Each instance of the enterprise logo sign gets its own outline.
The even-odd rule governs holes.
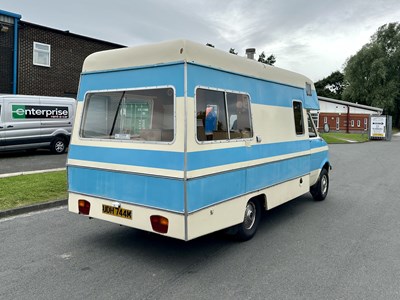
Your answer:
[[[68,107],[50,106],[46,106],[24,105],[12,105],[12,118],[15,119],[64,119],[69,118],[69,112]]]

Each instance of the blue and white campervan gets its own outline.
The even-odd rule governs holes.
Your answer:
[[[85,60],[79,88],[77,111],[68,158],[69,211],[187,241],[224,228],[233,228],[239,238],[246,240],[255,234],[263,210],[268,210],[308,192],[317,200],[323,200],[328,193],[330,168],[327,143],[319,137],[308,111],[320,109],[314,85],[307,77],[185,40],[179,40],[153,45],[107,51],[92,54]]]

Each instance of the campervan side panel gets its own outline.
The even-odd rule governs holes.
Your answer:
[[[187,107],[189,112],[196,111],[196,88],[200,87],[231,92],[245,93],[249,95],[251,102],[253,137],[235,140],[198,141],[196,136],[197,132],[195,125],[196,117],[192,118],[188,117],[187,189],[188,207],[188,213],[199,211],[218,203],[223,203],[259,191],[284,184],[302,177],[302,186],[293,190],[294,197],[302,194],[308,187],[310,171],[310,144],[304,119],[304,134],[296,135],[293,113],[293,100],[304,102],[304,89],[261,80],[210,68],[188,64],[188,90]],[[276,203],[292,200],[290,197],[271,197]],[[305,108],[302,113],[306,115]]]
[[[222,229],[238,224],[243,222],[243,212],[245,211],[246,203],[252,198],[263,194],[263,197],[266,201],[265,209],[271,209],[299,196],[308,192],[309,188],[309,181],[307,176],[304,177],[292,179],[279,184],[268,187],[257,191],[253,193],[245,194],[227,201],[216,203],[188,215],[188,240]]]
[[[288,159],[271,163],[263,164],[244,169],[232,170],[226,169],[224,173],[210,175],[189,180],[187,185],[188,203],[188,211],[192,212],[217,203],[222,202],[269,187],[289,181],[303,176],[307,177],[309,173],[309,155],[296,158]]]

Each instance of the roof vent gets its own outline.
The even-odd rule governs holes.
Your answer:
[[[246,51],[247,58],[250,59],[254,60],[254,57],[256,50],[255,48],[247,48]]]

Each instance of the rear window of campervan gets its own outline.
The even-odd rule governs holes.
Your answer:
[[[174,138],[174,89],[170,87],[164,88],[150,88],[134,90],[106,92],[98,92],[88,93],[86,96],[82,122],[80,130],[80,136],[84,138],[128,141],[172,142]]]

